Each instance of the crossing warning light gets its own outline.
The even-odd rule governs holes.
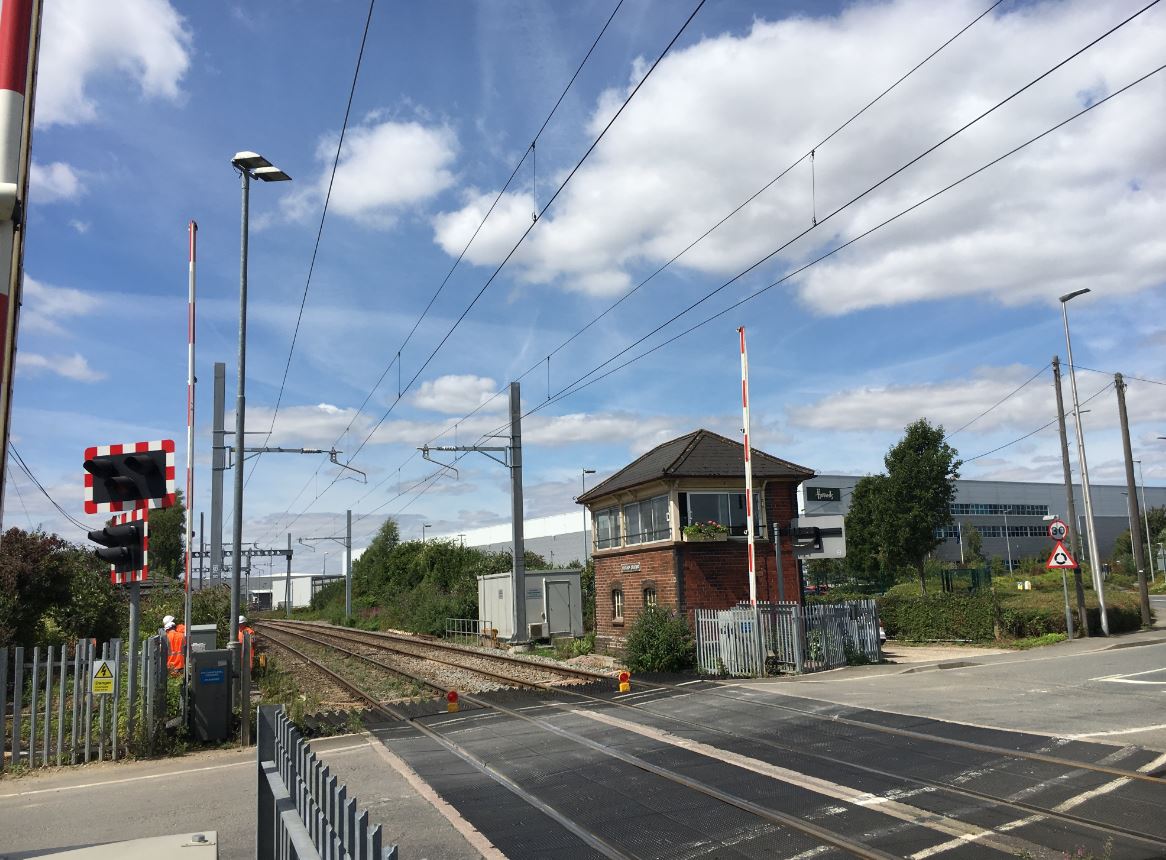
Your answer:
[[[446,694],[447,704],[447,712],[452,713],[458,712],[460,708],[459,701],[459,696],[456,690],[451,690]]]
[[[630,692],[630,673],[625,670],[620,672],[618,676],[619,686],[619,691],[622,693]]]
[[[115,518],[112,525],[88,533],[89,539],[105,548],[95,550],[97,557],[110,563],[111,581],[115,584],[145,581],[149,576],[148,549],[149,545],[148,522],[145,510],[135,510]]]
[[[83,464],[86,514],[111,513],[142,508],[165,508],[175,504],[175,469],[174,456],[175,446],[173,439],[89,447],[85,452]]]

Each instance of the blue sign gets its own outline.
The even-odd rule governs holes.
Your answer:
[[[225,682],[225,668],[205,668],[199,670],[199,682],[204,685],[215,684],[221,684]]]

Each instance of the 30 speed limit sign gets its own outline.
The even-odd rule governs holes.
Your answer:
[[[1066,523],[1059,519],[1054,519],[1049,525],[1048,530],[1048,534],[1051,539],[1058,541],[1064,540],[1067,536],[1068,532]]]

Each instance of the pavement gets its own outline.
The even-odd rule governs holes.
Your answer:
[[[827,702],[979,726],[1123,745],[1136,745],[1166,751],[1166,630],[1160,628],[1107,638],[1080,639],[1025,651],[966,648],[959,646],[905,647],[888,641],[886,651],[896,663],[854,667],[805,676],[743,681],[738,684]]]
[[[233,860],[255,857],[256,764],[254,748],[199,752],[178,758],[98,764],[31,772],[21,777],[0,779],[0,860],[39,857],[66,850],[119,841],[181,833],[217,831],[219,858]],[[458,860],[482,856],[417,789],[373,751],[380,743],[366,734],[312,740],[312,746],[347,784],[363,809],[369,809],[371,823],[384,825],[384,845],[398,843],[402,859]]]

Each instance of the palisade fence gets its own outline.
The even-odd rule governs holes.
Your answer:
[[[703,673],[750,677],[762,676],[773,666],[779,671],[799,673],[817,671],[846,665],[853,660],[880,661],[879,627],[877,605],[872,599],[803,606],[796,603],[759,603],[754,607],[743,605],[727,610],[695,610],[698,668]]]
[[[0,772],[10,768],[57,766],[124,757],[131,745],[151,752],[166,719],[166,649],[163,637],[153,636],[143,642],[135,663],[137,677],[130,683],[129,659],[120,638],[98,646],[94,640],[80,640],[60,646],[0,647]],[[112,693],[95,695],[91,688],[95,662],[104,659],[116,663]]]
[[[256,840],[257,860],[305,860],[309,858],[328,858],[332,860],[397,860],[397,847],[382,848],[381,825],[369,828],[367,810],[358,813],[357,799],[348,797],[347,789],[321,762],[287,717],[283,705],[261,705],[258,709],[256,742],[258,770],[258,814]]]

